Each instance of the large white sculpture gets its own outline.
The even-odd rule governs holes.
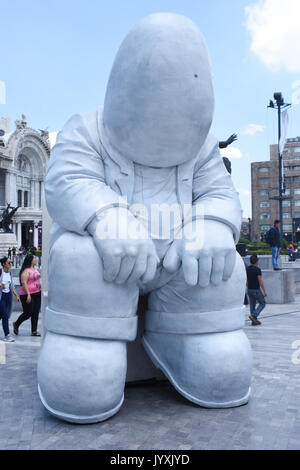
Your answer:
[[[73,116],[59,134],[51,157],[45,184],[47,207],[54,221],[49,262],[49,303],[45,316],[46,335],[38,364],[39,393],[44,406],[58,418],[80,423],[101,421],[115,414],[122,406],[126,369],[126,342],[134,340],[137,327],[137,303],[140,294],[148,294],[148,307],[143,344],[154,364],[162,370],[177,390],[189,400],[205,407],[231,407],[246,403],[249,399],[251,371],[251,348],[243,330],[244,320],[243,301],[245,285],[245,266],[234,248],[239,236],[241,213],[239,199],[219,152],[217,139],[209,134],[213,115],[214,102],[211,68],[205,42],[196,25],[188,18],[172,14],[154,14],[140,21],[125,38],[116,57],[109,79],[103,109]],[[163,218],[170,208],[176,208],[166,237],[166,228],[154,223],[155,210],[163,204]]]

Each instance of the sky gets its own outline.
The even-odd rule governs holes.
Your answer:
[[[123,39],[136,22],[148,14],[160,12],[170,12],[182,14],[190,18],[198,25],[206,40],[210,54],[213,68],[215,96],[215,113],[211,131],[223,141],[234,132],[238,133],[238,140],[226,151],[232,162],[232,178],[240,197],[245,217],[251,216],[251,177],[250,162],[269,160],[269,145],[277,142],[277,113],[266,108],[274,92],[281,91],[286,102],[293,103],[287,137],[297,137],[300,132],[300,0],[294,0],[146,0],[25,0],[0,1],[0,117],[10,116],[12,122],[25,113],[30,127],[41,129],[46,128],[51,132],[59,130],[72,114],[94,109],[103,103],[108,76],[116,53]]]

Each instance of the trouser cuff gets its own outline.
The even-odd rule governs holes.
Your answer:
[[[181,334],[191,334],[214,333],[238,330],[244,327],[245,321],[245,306],[242,307],[234,308],[227,310],[193,313],[176,313],[151,311],[147,311],[145,321],[145,330],[151,332]]]
[[[137,316],[129,317],[105,317],[105,318],[82,316],[70,313],[63,313],[47,307],[45,310],[44,320],[45,328],[49,331],[60,334],[79,337],[83,337],[99,339],[132,341],[135,339],[137,331]]]

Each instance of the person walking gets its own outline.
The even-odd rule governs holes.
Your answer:
[[[266,305],[265,298],[267,295],[262,278],[262,274],[261,270],[258,266],[259,262],[257,255],[253,254],[250,258],[250,266],[247,267],[247,293],[249,298],[250,308],[250,315],[249,317],[252,322],[253,326],[262,324],[257,318]],[[256,303],[257,301],[259,304],[256,308]]]
[[[23,248],[21,245],[18,250],[18,265],[20,266],[23,260]]]
[[[20,296],[23,308],[23,312],[13,324],[14,332],[18,336],[20,325],[27,319],[31,318],[31,336],[41,336],[37,330],[38,320],[41,304],[41,291],[40,274],[36,267],[36,257],[30,253],[25,258],[19,274],[20,278],[20,283],[22,286],[20,290]]]
[[[12,250],[12,262],[14,266],[16,263],[16,247],[14,246]]]
[[[276,270],[281,270],[278,265],[278,259],[280,252],[281,247],[280,236],[280,230],[279,232],[280,224],[280,220],[275,220],[274,222],[274,226],[269,230],[267,240],[266,240],[268,244],[270,244],[272,252],[272,259],[273,269]]]
[[[2,318],[2,324],[5,337],[3,341],[10,342],[16,341],[10,336],[9,324],[9,320],[12,310],[12,293],[14,294],[18,302],[20,302],[20,298],[17,293],[15,289],[13,279],[10,270],[12,264],[10,258],[5,257],[0,260],[2,267],[0,277],[0,315]]]

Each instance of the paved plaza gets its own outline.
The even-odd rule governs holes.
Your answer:
[[[248,405],[237,408],[220,410],[201,408],[187,401],[177,393],[167,381],[126,387],[124,405],[116,416],[102,423],[87,425],[78,425],[61,422],[48,414],[41,404],[37,392],[36,367],[41,339],[30,337],[29,321],[22,325],[16,342],[4,345],[0,340],[0,449],[175,449],[181,450],[200,449],[300,449],[300,355],[295,348],[300,349],[300,295],[296,295],[296,302],[283,305],[268,305],[261,316],[263,322],[262,326],[252,327],[247,320],[245,329],[254,350],[254,363],[251,400]],[[13,314],[14,321],[17,314]]]

